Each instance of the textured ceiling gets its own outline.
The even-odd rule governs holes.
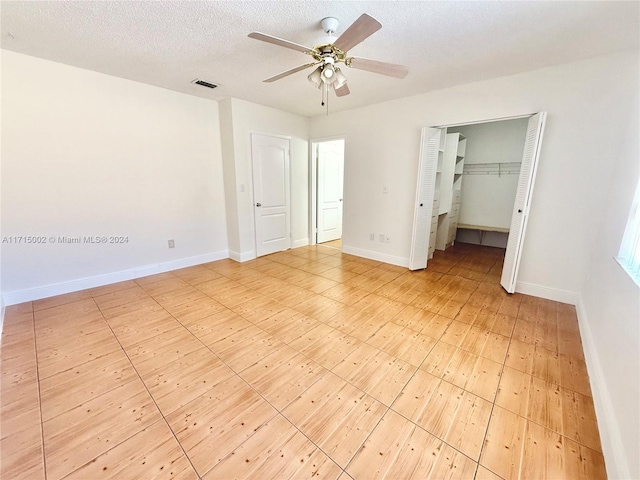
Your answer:
[[[352,95],[330,99],[330,111],[338,111],[451,86],[621,51],[638,51],[640,40],[639,25],[640,10],[638,2],[530,2],[332,1],[145,1],[1,1],[2,48],[215,100],[231,96],[306,116],[323,115],[319,92],[307,80],[305,71],[266,85],[262,79],[310,61],[310,57],[298,52],[250,39],[247,33],[259,31],[313,47],[323,35],[320,20],[328,16],[337,17],[341,23],[338,35],[364,12],[378,19],[384,27],[350,51],[351,55],[408,65],[411,73],[403,80],[344,68]],[[221,84],[219,88],[211,90],[190,83],[195,77]]]

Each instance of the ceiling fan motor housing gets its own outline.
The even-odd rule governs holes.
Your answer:
[[[334,34],[337,30],[339,26],[339,22],[337,18],[333,17],[325,17],[321,22],[322,28],[324,32],[328,35],[330,35]]]

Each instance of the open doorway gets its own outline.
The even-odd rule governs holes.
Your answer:
[[[541,112],[536,114],[464,125],[460,124],[441,127],[423,128],[410,261],[411,270],[427,268],[427,263],[437,250],[445,251],[453,245],[457,238],[466,237],[467,242],[483,244],[488,234],[495,241],[504,241],[505,252],[500,283],[507,292],[514,293],[529,212],[543,131],[547,112]],[[493,131],[504,136],[508,130],[497,123],[514,120],[516,130],[522,127],[522,134],[515,147],[511,146],[509,154],[505,157],[497,146],[499,142],[496,138],[483,140],[477,135],[483,131],[479,125],[485,125],[484,134]],[[476,144],[484,143],[484,149],[476,148],[473,161],[464,164],[470,150],[467,135],[475,137]],[[465,196],[463,176],[484,175],[484,181],[470,181]],[[498,174],[499,183],[488,176]],[[516,122],[524,118],[527,124]]]
[[[345,142],[343,138],[332,139],[312,142],[312,210],[311,214],[312,220],[312,227],[311,242],[341,249],[342,243],[343,211],[343,187]]]

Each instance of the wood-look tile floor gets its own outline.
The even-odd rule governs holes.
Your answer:
[[[498,286],[503,250],[460,244],[435,256],[427,270],[418,272],[348,255],[322,245],[294,249],[243,263],[226,260],[6,308],[1,350],[1,474],[3,479],[201,478],[282,479],[312,477],[334,479],[414,478],[509,479],[594,479],[607,477],[574,307],[504,291]]]
[[[326,242],[321,244],[322,246],[326,246],[335,248],[340,249],[342,248],[342,239],[336,239],[338,240],[334,240]]]

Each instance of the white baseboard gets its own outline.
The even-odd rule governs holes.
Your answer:
[[[592,393],[599,428],[600,436],[608,479],[632,479],[628,468],[629,462],[625,453],[615,412],[601,364],[595,346],[595,342],[587,318],[582,296],[578,295],[576,309],[579,326]]]
[[[342,245],[342,252],[365,258],[408,268],[409,264],[409,258],[395,256],[379,252],[362,249],[345,245]]]
[[[298,248],[304,246],[306,246],[310,244],[309,238],[306,238],[302,239],[296,240],[292,242],[291,248]]]
[[[229,251],[229,253],[228,258],[229,258],[238,262],[243,262],[257,258],[256,252],[255,251],[243,252],[242,253],[233,251]]]
[[[566,291],[529,283],[523,282],[517,282],[515,290],[518,293],[534,296],[572,305],[577,305],[580,298],[579,294],[575,292]]]
[[[612,401],[606,383],[606,379],[595,346],[595,342],[589,324],[582,297],[579,293],[571,292],[517,281],[516,292],[535,296],[568,304],[575,305],[590,383],[597,418],[608,478],[613,479],[630,479],[629,462],[626,456]]]
[[[223,259],[230,257],[227,250],[220,251],[152,265],[148,265],[126,270],[49,285],[28,289],[4,293],[2,297],[4,302],[7,306],[87,289],[138,278]]]

